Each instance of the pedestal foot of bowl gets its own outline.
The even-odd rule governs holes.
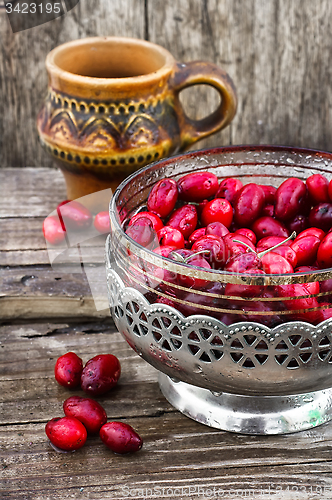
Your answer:
[[[303,394],[279,396],[248,396],[225,393],[213,393],[209,390],[171,379],[166,375],[160,372],[159,377],[160,389],[167,400],[183,414],[200,423],[223,430],[245,434],[260,435],[287,434],[312,428],[327,422],[332,419],[332,388]]]

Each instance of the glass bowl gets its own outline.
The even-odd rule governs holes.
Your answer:
[[[312,427],[332,418],[331,400],[332,352],[332,319],[323,320],[322,310],[329,309],[332,298],[332,269],[327,269],[305,273],[269,275],[236,274],[218,270],[205,270],[164,258],[138,244],[125,234],[124,229],[131,216],[145,208],[148,195],[153,185],[162,178],[178,179],[191,171],[211,171],[219,178],[236,177],[245,184],[254,182],[278,187],[286,178],[295,177],[304,180],[312,174],[321,173],[330,180],[332,176],[332,154],[305,149],[269,146],[235,146],[192,152],[158,162],[142,169],[124,181],[115,192],[110,205],[111,234],[107,242],[106,255],[109,296],[112,315],[117,327],[134,350],[147,361],[160,371],[160,387],[167,399],[183,413],[205,424],[231,431],[258,434],[285,433]],[[250,291],[244,295],[236,293],[244,287]],[[303,283],[310,284],[306,289],[310,293],[303,295]]]

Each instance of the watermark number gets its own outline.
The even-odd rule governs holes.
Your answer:
[[[45,13],[50,14],[52,13],[57,14],[61,14],[61,2],[53,3],[47,3],[46,5],[42,3],[38,4],[39,3],[33,3],[29,4],[25,2],[23,3],[18,3],[14,4],[8,1],[5,5],[7,14],[17,13],[20,14],[26,14]]]

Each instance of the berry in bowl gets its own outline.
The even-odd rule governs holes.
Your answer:
[[[117,327],[132,348],[159,371],[159,383],[164,396],[183,413],[204,424],[231,431],[252,434],[280,434],[311,428],[331,419],[332,327],[332,154],[304,149],[267,146],[236,146],[193,152],[161,161],[142,169],[123,182],[113,196],[110,206],[111,233],[106,246],[107,275],[111,312]]]

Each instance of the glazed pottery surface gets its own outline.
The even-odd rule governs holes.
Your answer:
[[[234,86],[229,76],[216,65],[206,62],[177,63],[171,54],[162,47],[143,40],[111,37],[98,37],[78,40],[61,45],[48,54],[46,63],[49,79],[48,93],[43,107],[38,116],[38,130],[41,143],[56,160],[66,178],[68,199],[72,199],[107,188],[115,189],[122,180],[136,170],[155,160],[186,149],[195,142],[227,126],[235,115],[237,102]],[[201,120],[191,120],[184,112],[179,99],[179,92],[190,85],[208,84],[217,89],[221,97],[220,105],[212,114]]]

